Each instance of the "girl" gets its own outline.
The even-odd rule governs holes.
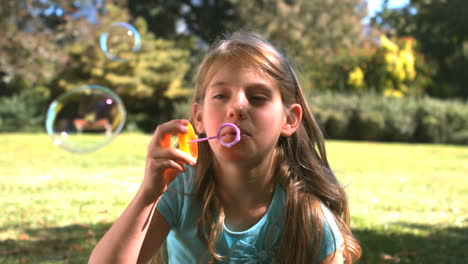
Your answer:
[[[146,263],[166,240],[169,263],[354,263],[362,252],[349,227],[349,211],[346,195],[331,170],[326,157],[323,136],[312,114],[293,70],[283,55],[262,37],[251,33],[235,33],[227,39],[219,41],[204,58],[195,76],[195,89],[190,120],[201,137],[216,135],[219,127],[224,123],[233,123],[241,129],[241,140],[229,149],[215,140],[199,142],[199,161],[184,152],[164,145],[164,138],[175,133],[186,133],[189,120],[174,120],[158,126],[148,147],[145,174],[140,188],[131,203],[93,250],[89,263]],[[234,136],[228,131],[221,134],[227,143]],[[166,173],[171,170],[180,174]]]

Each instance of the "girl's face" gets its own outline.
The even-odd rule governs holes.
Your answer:
[[[197,130],[209,136],[216,135],[220,126],[224,123],[230,122],[238,126],[241,131],[241,140],[230,148],[224,146],[217,140],[210,140],[209,144],[216,158],[220,161],[246,162],[256,164],[266,157],[272,157],[273,151],[280,136],[290,136],[296,129],[300,122],[302,112],[300,106],[296,104],[287,108],[283,105],[279,88],[275,86],[265,73],[255,68],[236,63],[227,63],[216,72],[208,83],[203,103],[193,105],[192,112]],[[225,128],[221,135],[224,142],[231,142],[234,137],[234,131]]]

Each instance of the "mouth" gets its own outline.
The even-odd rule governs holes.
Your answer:
[[[224,128],[221,134],[221,137],[228,137],[232,136],[234,137],[236,136],[236,132],[233,128],[229,127]],[[239,128],[240,132],[240,136],[249,136],[249,135],[246,131],[241,128]]]
[[[247,135],[246,131],[233,124],[231,125],[227,125],[222,127],[224,128],[220,131],[221,133],[219,134],[221,142],[224,146],[229,147],[230,147],[238,142],[242,137]]]

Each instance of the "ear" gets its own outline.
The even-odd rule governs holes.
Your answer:
[[[192,103],[192,115],[194,123],[193,125],[194,125],[198,133],[205,133],[204,127],[203,124],[203,118],[202,120],[203,114],[203,110],[202,112],[203,106],[198,103]]]
[[[300,124],[302,120],[302,107],[298,104],[292,104],[286,111],[286,121],[281,132],[281,135],[285,137],[289,137],[290,136],[296,131]]]

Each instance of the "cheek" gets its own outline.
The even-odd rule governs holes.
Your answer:
[[[263,133],[270,133],[274,131],[278,131],[280,132],[282,128],[286,121],[286,118],[283,109],[271,109],[271,111],[263,112],[256,117],[256,122],[262,127],[263,131]]]
[[[225,114],[224,103],[223,105],[213,106],[215,105],[210,105],[205,107],[205,110],[204,115],[206,120],[208,120],[208,122],[216,122],[217,120],[221,120],[224,118]]]
[[[256,114],[257,117],[262,119],[265,120],[269,120],[264,122],[269,123],[274,123],[283,122],[285,114],[284,108],[278,106],[276,107],[271,107],[267,109],[260,111],[259,110]]]
[[[205,112],[204,119],[204,124],[203,124],[205,131],[208,136],[213,136],[217,134],[218,128],[221,124],[223,121],[221,111],[217,110],[219,111],[209,112]]]

